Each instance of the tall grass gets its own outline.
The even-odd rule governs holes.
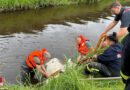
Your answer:
[[[75,4],[88,2],[92,1],[90,2],[95,2],[99,0],[0,0],[0,11],[13,11],[17,10],[21,9],[19,10],[26,9],[35,9],[40,7],[53,6],[58,5]]]
[[[24,86],[21,84],[22,85],[17,85],[7,86],[6,89],[8,86],[9,90],[123,90],[124,86],[124,85],[121,80],[114,80],[98,81],[90,81],[88,80],[84,81],[86,80],[83,81],[79,79],[88,78],[88,75],[83,74],[84,72],[84,66],[75,66],[77,67],[67,68],[65,73],[62,73],[58,75],[60,76],[56,78],[54,77],[49,78],[48,83],[44,85],[38,86]]]
[[[88,75],[84,73],[85,65],[77,66],[75,66],[69,67],[68,63],[66,63],[66,71],[64,73],[60,73],[58,77],[52,76],[54,77],[49,78],[46,84],[44,83],[45,84],[35,85],[25,86],[21,84],[19,85],[4,86],[7,88],[9,88],[9,90],[122,90],[124,89],[124,85],[122,81],[123,80],[113,80],[97,81],[81,80],[79,79],[84,79],[89,78],[89,75]],[[99,77],[99,75],[94,76],[97,77]],[[41,83],[44,81],[39,82]]]

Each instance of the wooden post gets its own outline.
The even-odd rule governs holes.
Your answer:
[[[117,80],[122,78],[120,77],[109,77],[107,78],[94,78],[82,79],[77,79],[80,80],[116,80],[117,78]]]

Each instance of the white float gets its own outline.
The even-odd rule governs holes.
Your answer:
[[[58,71],[63,71],[65,69],[65,65],[61,63],[59,59],[55,58],[52,59],[48,62],[45,64],[46,68],[47,71],[49,75],[51,75]]]

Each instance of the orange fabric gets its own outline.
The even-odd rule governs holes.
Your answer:
[[[81,42],[79,45],[77,42],[77,47],[80,53],[85,54],[89,52],[89,50],[86,46],[85,40],[86,42],[87,40],[88,39],[83,39],[85,38],[81,35],[80,34]]]
[[[26,61],[27,65],[31,68],[36,68],[36,65],[33,59],[34,56],[36,56],[41,60],[40,65],[44,64],[44,60],[45,60],[43,56],[43,55],[46,50],[45,49],[43,50],[42,48],[42,51],[35,51],[28,55],[26,59]]]

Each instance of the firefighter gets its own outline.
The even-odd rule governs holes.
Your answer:
[[[35,77],[35,70],[39,71],[41,74],[48,78],[49,77],[51,76],[48,74],[44,65],[44,61],[50,58],[51,57],[50,53],[46,51],[47,50],[43,48],[41,51],[35,51],[31,53],[26,57],[26,61],[25,62],[22,66],[22,82],[29,82],[31,80],[35,79],[34,75]]]
[[[115,26],[117,25],[120,20],[121,22],[120,30],[117,34],[118,39],[119,38],[125,35],[127,31],[130,32],[130,7],[122,7],[122,5],[118,2],[117,1],[113,3],[110,5],[110,11],[114,14],[116,15],[114,20],[110,23],[103,33],[104,34],[105,32],[105,34],[109,31]],[[129,32],[125,38],[124,38],[122,42],[123,46],[121,66],[121,72],[120,72],[123,79],[124,83],[126,83],[126,88],[124,89],[129,90],[130,90],[130,79],[129,81],[130,75],[130,69],[129,71],[130,65],[130,59],[129,61],[130,57],[130,34]]]

